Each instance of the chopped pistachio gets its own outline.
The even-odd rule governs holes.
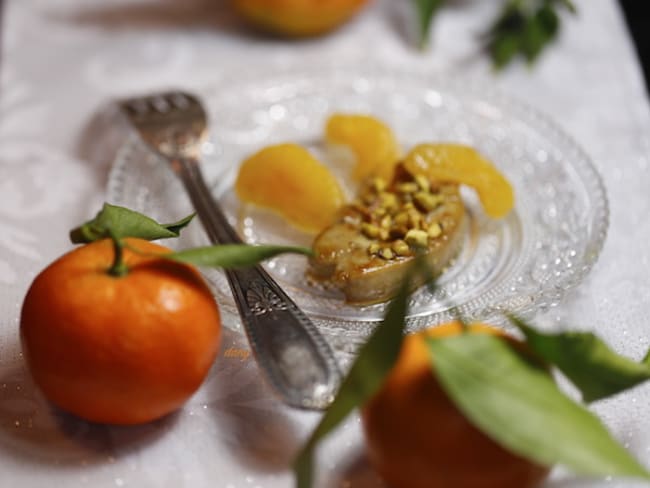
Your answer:
[[[417,175],[416,175],[414,179],[419,188],[423,191],[429,192],[431,187],[430,182],[426,176],[419,174]]]
[[[401,183],[397,185],[397,191],[401,193],[407,194],[411,194],[417,192],[418,190],[418,185],[414,182],[404,182],[406,183]]]
[[[419,207],[424,211],[428,212],[434,209],[440,202],[438,195],[434,195],[430,193],[424,191],[420,191],[414,195],[414,200],[418,207]]]
[[[377,254],[380,250],[380,245],[376,242],[372,242],[368,247],[368,253],[372,255]]]
[[[379,255],[383,258],[387,260],[389,260],[394,258],[394,254],[392,250],[390,248],[386,247],[380,250]]]
[[[394,224],[397,226],[407,226],[409,221],[409,215],[407,212],[403,211],[399,213],[394,217]]]
[[[379,237],[380,239],[385,241],[389,239],[390,235],[389,229],[383,228],[382,227],[379,231]]]
[[[442,230],[441,226],[438,222],[434,222],[428,227],[427,232],[428,236],[432,238],[436,238],[442,234]]]
[[[428,236],[427,232],[417,229],[412,229],[407,232],[404,239],[407,244],[412,247],[426,247],[428,244]]]
[[[396,195],[392,193],[387,192],[383,192],[379,194],[380,203],[381,207],[389,211],[398,208],[398,200]]]
[[[374,177],[372,181],[371,186],[377,193],[381,193],[382,192],[386,189],[387,185],[386,181],[382,178],[378,177]]]
[[[379,207],[373,210],[373,212],[372,217],[376,220],[378,220],[387,214],[387,210],[386,209],[382,207]]]
[[[409,254],[410,253],[410,249],[407,243],[400,239],[395,241],[394,241],[392,245],[392,250],[399,256],[404,256]]]
[[[365,222],[361,224],[361,230],[364,235],[369,238],[376,238],[380,235],[380,230],[376,225]]]
[[[392,223],[392,219],[390,215],[385,215],[382,219],[380,223],[380,227],[384,229],[388,229],[390,228]]]
[[[422,216],[417,210],[413,209],[412,209],[408,211],[409,223],[408,227],[411,229],[417,229],[421,227],[422,221]]]

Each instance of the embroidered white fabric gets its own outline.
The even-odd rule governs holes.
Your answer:
[[[139,428],[115,428],[88,424],[52,409],[29,380],[20,351],[18,327],[22,299],[36,272],[70,248],[66,231],[94,214],[105,199],[109,168],[122,139],[109,102],[118,97],[178,86],[200,92],[224,78],[257,70],[261,77],[320,60],[326,65],[354,66],[377,65],[396,71],[428,67],[449,79],[470,77],[524,101],[549,116],[587,151],[604,179],[610,206],[610,228],[601,256],[587,278],[558,305],[536,319],[548,329],[568,326],[595,331],[617,350],[639,360],[650,346],[650,219],[649,110],[639,66],[617,3],[613,0],[578,0],[579,16],[569,19],[558,43],[532,69],[519,65],[495,75],[476,41],[498,2],[467,1],[454,3],[437,17],[429,48],[423,52],[412,47],[406,27],[412,19],[407,0],[378,0],[356,19],[327,37],[300,42],[265,38],[243,28],[221,0],[113,0],[5,1],[0,75],[0,413],[0,486],[12,486],[173,487],[278,488],[293,486],[288,464],[319,416],[284,408],[260,380],[254,362],[245,356],[245,338],[227,328],[222,353],[205,384],[183,409],[166,419]],[[358,417],[353,415],[324,445],[318,456],[318,487],[378,488],[382,485],[365,461]],[[592,406],[615,435],[646,464],[650,464],[650,386],[643,386]],[[547,488],[632,488],[643,484],[627,480],[581,480],[557,468]]]

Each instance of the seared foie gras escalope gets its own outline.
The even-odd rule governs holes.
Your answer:
[[[368,181],[363,185],[358,199],[343,208],[337,222],[323,230],[315,239],[313,246],[315,255],[310,261],[310,273],[315,279],[329,282],[341,289],[345,295],[347,302],[355,304],[372,304],[388,300],[396,293],[410,264],[418,251],[423,251],[434,273],[441,273],[458,252],[462,238],[462,230],[465,212],[457,184],[430,181],[422,175],[413,176],[398,164],[393,181],[389,182],[376,178]]]

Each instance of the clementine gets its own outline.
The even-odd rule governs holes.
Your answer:
[[[20,327],[23,347],[29,368],[36,383],[51,402],[65,410],[90,421],[123,425],[143,423],[164,416],[181,406],[201,384],[217,354],[221,330],[219,309],[202,277],[192,266],[163,259],[154,255],[169,252],[167,248],[139,239],[125,239],[124,261],[129,273],[118,277],[108,273],[114,254],[112,240],[101,240],[78,248],[58,259],[39,274],[31,285],[23,304]],[[148,255],[131,252],[127,246],[134,247]]]
[[[430,357],[425,340],[426,336],[441,337],[460,334],[461,324],[453,322],[406,337],[397,362],[380,390],[363,408],[362,417],[370,462],[392,488],[533,488],[547,476],[549,468],[535,464],[504,449],[472,425],[451,401],[432,373]],[[500,334],[498,330],[482,325],[470,326],[469,333]]]
[[[323,34],[342,24],[353,16],[369,0],[233,0],[233,4],[237,11],[252,24],[267,31],[277,34],[297,37]]]

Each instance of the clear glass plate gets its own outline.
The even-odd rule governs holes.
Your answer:
[[[434,293],[422,288],[412,296],[407,326],[412,330],[450,318],[455,305],[465,317],[498,321],[504,311],[531,314],[557,304],[568,290],[578,284],[592,266],[601,250],[608,225],[608,204],[602,181],[585,153],[558,127],[533,109],[486,88],[485,83],[447,79],[424,71],[392,71],[381,69],[330,70],[322,67],[263,76],[255,74],[223,81],[200,92],[211,120],[212,134],[204,149],[204,171],[215,197],[221,201],[230,220],[248,242],[310,244],[312,236],[305,235],[265,211],[241,205],[232,189],[238,165],[248,155],[268,144],[290,141],[308,145],[326,162],[334,160],[322,142],[324,121],[333,111],[370,113],[389,123],[405,148],[426,141],[450,141],[471,144],[495,163],[513,184],[516,194],[516,208],[506,219],[498,221],[485,217],[472,190],[463,191],[469,217],[463,247],[457,259],[442,276]],[[171,222],[191,210],[188,199],[170,169],[132,136],[121,148],[109,176],[108,200]],[[310,282],[305,278],[306,260],[300,256],[284,256],[265,264],[266,268],[315,322],[343,349],[366,336],[384,313],[385,304],[362,307],[347,305],[339,292]],[[222,272],[205,270],[218,300],[229,316],[229,324],[238,328],[234,304]],[[174,246],[183,248],[208,243],[197,220]],[[349,168],[332,168],[344,182]]]

